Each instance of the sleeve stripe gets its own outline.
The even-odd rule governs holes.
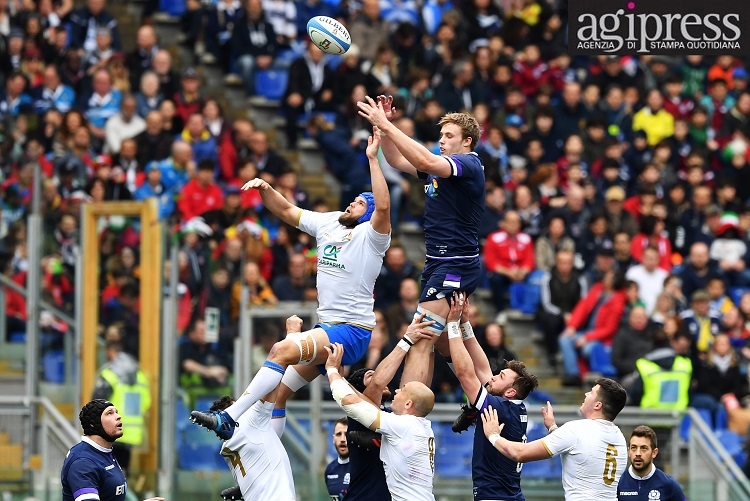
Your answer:
[[[554,456],[554,455],[550,450],[545,441],[543,437],[541,440],[541,442],[542,444],[546,450],[550,457]]]
[[[76,498],[81,495],[84,494],[98,494],[98,489],[94,487],[88,487],[86,488],[82,488],[78,490],[73,493],[73,497]]]
[[[446,156],[443,157],[447,159],[450,164],[452,169],[452,175],[456,177],[458,177],[462,175],[462,170],[463,170],[461,165],[460,162],[456,162],[453,158]]]
[[[88,493],[75,497],[74,501],[95,500],[100,500],[100,498],[97,491],[92,493]]]

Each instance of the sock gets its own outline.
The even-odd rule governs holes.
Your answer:
[[[284,408],[279,409],[274,409],[272,412],[271,426],[279,438],[281,438],[283,434],[285,429],[286,419],[286,413]]]
[[[236,400],[237,401],[225,410],[233,420],[237,421],[239,417],[261,398],[275,389],[281,381],[284,373],[284,368],[278,364],[266,360],[264,364],[253,379],[241,397]]]

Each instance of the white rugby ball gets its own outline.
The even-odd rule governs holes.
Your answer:
[[[349,32],[343,25],[333,18],[325,16],[316,16],[308,21],[307,26],[307,32],[312,42],[324,52],[331,54],[344,54],[349,48],[351,44],[351,38]]]

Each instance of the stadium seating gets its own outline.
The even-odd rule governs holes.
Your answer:
[[[260,70],[255,73],[255,87],[258,95],[263,97],[268,100],[273,101],[279,101],[283,96],[287,86],[288,78],[288,74],[286,70],[271,69],[267,70]]]
[[[450,423],[437,423],[433,422],[433,430],[435,434],[436,451],[435,458],[435,474],[440,477],[445,478],[465,478],[471,475],[471,465],[473,449],[473,433],[467,433],[457,434],[452,431]]]
[[[715,432],[717,439],[723,446],[729,455],[734,459],[738,466],[743,467],[747,459],[747,454],[744,448],[744,439],[738,434],[729,430],[721,430]]]
[[[689,433],[691,422],[691,418],[689,414],[686,414],[683,418],[681,423],[680,430],[680,436],[686,443],[689,439]],[[710,411],[706,409],[695,409],[709,427],[713,429],[714,428],[713,417]]]
[[[595,343],[592,347],[589,360],[589,364],[591,372],[597,372],[607,377],[617,376],[617,372],[611,361],[611,348],[599,343]]]
[[[42,356],[43,374],[44,380],[53,383],[63,383],[65,378],[65,355],[63,351],[48,351]]]

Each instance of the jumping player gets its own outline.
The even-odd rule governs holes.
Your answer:
[[[192,411],[191,416],[193,422],[215,431],[221,439],[231,438],[237,419],[257,401],[282,383],[277,398],[277,407],[283,408],[286,398],[319,375],[321,371],[315,366],[326,362],[328,349],[321,349],[335,342],[347,346],[344,364],[350,365],[361,359],[367,348],[375,323],[373,291],[375,281],[380,272],[384,255],[390,244],[390,199],[387,185],[377,160],[381,134],[375,127],[366,150],[370,166],[372,193],[363,193],[354,200],[344,212],[316,213],[298,208],[263,180],[255,179],[245,184],[242,189],[255,189],[259,191],[265,207],[286,223],[297,227],[313,236],[318,245],[318,263],[317,284],[319,305],[317,311],[319,322],[311,331],[291,333],[273,346],[266,361],[243,394],[226,411],[208,412]],[[284,419],[273,425],[281,436]]]
[[[389,164],[401,171],[417,176],[425,182],[425,203],[424,222],[426,253],[426,262],[422,277],[422,289],[417,314],[426,313],[426,318],[436,321],[431,330],[440,338],[437,347],[450,363],[447,338],[442,335],[450,307],[447,300],[457,291],[463,291],[467,297],[478,287],[481,272],[478,239],[478,226],[484,212],[485,202],[485,178],[482,162],[474,151],[480,136],[480,126],[475,118],[465,113],[448,113],[440,119],[440,155],[436,155],[393,125],[389,120],[393,118],[392,97],[379,96],[377,103],[367,95],[366,102],[358,102],[359,114],[383,132],[382,151]],[[411,365],[413,373],[404,373],[404,380],[431,384],[430,364],[424,363]],[[430,355],[433,347],[425,344],[414,348],[408,357],[424,358]]]

